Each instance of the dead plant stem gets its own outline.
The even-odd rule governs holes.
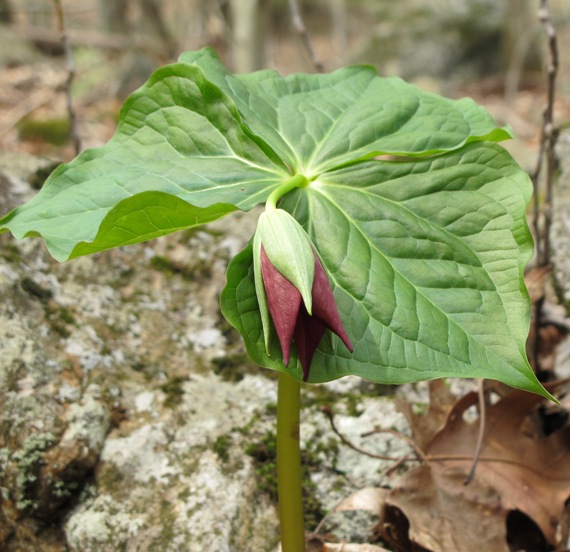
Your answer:
[[[471,468],[463,483],[466,485],[470,483],[474,477],[477,465],[481,454],[485,432],[486,420],[486,405],[484,383],[483,379],[477,379],[479,406],[479,431]]]
[[[79,154],[81,150],[81,141],[78,133],[76,115],[72,98],[72,86],[75,75],[75,67],[70,42],[66,32],[64,13],[61,0],[53,0],[57,19],[58,26],[65,55],[67,68],[67,77],[65,85],[65,91],[67,108],[70,125],[70,129],[75,155]]]
[[[367,437],[373,434],[381,433],[385,433],[393,435],[407,442],[414,450],[418,459],[423,461],[427,461],[426,455],[420,447],[411,438],[404,434],[398,431],[390,429],[379,428],[375,428],[374,430],[367,432],[361,434],[361,437]]]
[[[329,407],[323,407],[322,410],[329,420],[333,431],[339,438],[342,442],[354,450],[367,456],[381,460],[386,460],[399,462],[401,464],[403,460],[406,461],[417,461],[419,458],[409,457],[397,457],[372,453],[355,445],[346,438],[337,428],[334,421],[334,415]],[[415,451],[421,450],[410,440],[409,442],[413,447]],[[422,451],[419,460],[425,460],[425,456]]]
[[[292,18],[293,25],[296,31],[300,36],[306,51],[316,71],[320,73],[324,72],[324,67],[322,62],[318,57],[312,45],[312,42],[303,21],[297,0],[288,0],[290,10]]]
[[[547,94],[546,103],[543,113],[540,144],[535,167],[531,175],[534,193],[533,208],[534,219],[533,224],[535,236],[537,253],[537,266],[546,266],[550,265],[550,233],[552,221],[554,176],[557,163],[555,148],[559,133],[559,129],[554,125],[554,112],[556,81],[559,65],[559,54],[557,36],[550,14],[548,0],[541,0],[538,12],[538,17],[545,30],[548,40],[549,58],[547,64]],[[540,370],[539,350],[540,346],[540,329],[542,322],[542,311],[544,300],[538,300],[534,308],[534,334],[533,355],[536,370]],[[540,197],[541,193],[541,176],[544,164],[546,159],[545,187],[544,200],[542,207],[543,217],[541,221]]]

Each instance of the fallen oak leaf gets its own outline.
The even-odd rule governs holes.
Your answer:
[[[570,425],[548,435],[544,435],[541,422],[533,409],[544,400],[536,395],[519,391],[515,391],[488,409],[487,422],[488,429],[484,439],[480,465],[477,477],[499,492],[503,507],[506,511],[519,510],[535,521],[549,544],[559,547],[567,541],[568,527],[560,527],[564,520],[565,502],[570,496]],[[466,401],[459,401],[449,418],[444,430],[436,435],[428,450],[429,455],[440,456],[452,453],[470,455],[477,435],[477,424],[466,424],[462,413],[476,401],[476,395],[469,394]],[[448,468],[466,466],[463,460],[449,460],[444,462]]]
[[[478,431],[478,424],[468,424],[463,413],[477,402],[477,394],[471,393],[459,399],[450,413],[443,428],[435,434],[424,449],[428,463],[411,470],[404,475],[388,497],[384,512],[383,537],[401,550],[422,549],[445,552],[490,550],[507,552],[507,518],[512,511],[519,511],[535,522],[549,544],[558,548],[564,546],[569,532],[565,504],[570,495],[570,425],[545,436],[535,407],[543,400],[535,395],[515,391],[487,409],[487,424],[480,461],[475,480],[467,487],[462,482],[470,466]]]
[[[432,438],[443,426],[457,399],[444,379],[436,379],[428,382],[429,392],[429,404],[427,413],[422,415],[414,412],[412,405],[404,399],[400,397],[396,399],[396,405],[398,410],[404,414],[410,425],[414,442],[423,450],[425,450]]]
[[[368,544],[346,543],[333,543],[331,544],[327,543],[324,548],[324,552],[389,552],[386,548],[376,545]]]
[[[361,489],[360,489],[343,500],[334,508],[334,511],[357,510],[368,510],[377,514],[382,509],[388,490],[384,488],[374,487],[366,487]]]
[[[400,552],[430,551],[435,552],[479,552],[484,551],[509,552],[504,524],[497,523],[497,518],[501,513],[501,503],[500,496],[476,478],[469,486],[463,484],[467,470],[423,464],[406,472],[387,498],[382,517],[383,525],[380,529],[381,536],[390,545]]]

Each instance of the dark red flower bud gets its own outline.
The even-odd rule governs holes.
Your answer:
[[[315,267],[312,289],[312,315],[309,315],[298,289],[273,266],[262,245],[261,250],[261,271],[269,312],[277,333],[283,353],[283,359],[285,366],[289,364],[291,341],[295,341],[303,372],[303,380],[307,381],[313,356],[325,331],[329,329],[339,336],[348,349],[352,352],[353,348],[342,324],[330,285],[325,271],[314,251]]]

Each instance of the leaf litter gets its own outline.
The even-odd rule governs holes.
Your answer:
[[[569,536],[570,464],[570,428],[567,411],[560,407],[544,406],[545,401],[537,395],[516,390],[486,407],[486,427],[479,461],[474,479],[466,486],[465,479],[471,467],[479,430],[478,420],[469,415],[479,400],[477,393],[469,393],[456,401],[444,382],[438,380],[430,383],[430,405],[427,414],[423,416],[414,413],[410,404],[402,400],[398,405],[409,421],[415,442],[424,452],[426,461],[403,474],[388,495],[383,507],[380,534],[391,547],[400,551],[466,552],[527,550],[535,552],[565,548]],[[570,389],[569,381],[561,381],[548,386],[566,404]],[[546,423],[546,412],[562,420],[559,424]]]
[[[430,381],[430,401],[425,415],[416,414],[414,401],[399,400],[398,406],[410,423],[412,437],[399,435],[410,443],[415,454],[393,459],[394,465],[385,473],[396,473],[402,465],[411,461],[422,462],[419,467],[410,469],[392,488],[366,488],[356,492],[337,506],[333,511],[362,510],[375,513],[381,520],[368,530],[369,540],[361,541],[385,546],[394,551],[478,551],[561,552],[567,548],[569,512],[566,508],[570,495],[570,473],[567,465],[570,459],[569,411],[570,385],[569,379],[552,383],[547,386],[560,400],[560,405],[544,402],[539,397],[518,391],[508,394],[503,386],[491,381],[485,381],[485,422],[483,445],[474,479],[466,486],[466,476],[471,470],[481,424],[477,410],[478,394],[470,393],[458,399],[443,380]],[[330,534],[321,534],[319,552],[335,543],[349,544],[334,531]],[[347,440],[336,428],[332,412],[326,413],[332,428],[346,445],[370,456],[375,456]],[[388,431],[376,429],[361,436]],[[351,546],[362,546],[350,541]]]

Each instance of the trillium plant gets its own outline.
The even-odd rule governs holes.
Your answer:
[[[299,450],[300,382],[322,383],[351,374],[379,383],[396,384],[446,377],[490,378],[550,398],[530,368],[525,352],[530,306],[522,275],[533,245],[524,215],[532,189],[528,177],[497,142],[511,138],[510,129],[497,127],[487,112],[469,99],[451,100],[421,90],[396,78],[380,78],[371,66],[353,66],[328,74],[282,76],[272,70],[233,76],[211,48],[182,54],[178,62],[161,68],[124,104],[115,136],[104,146],[86,151],[54,171],[38,195],[0,220],[0,229],[17,237],[42,236],[51,254],[60,261],[142,241],[209,222],[237,210],[248,211],[259,204],[266,204],[251,242],[229,264],[220,306],[225,317],[242,335],[249,355],[257,364],[279,372],[277,420],[278,488],[283,552],[304,551]]]

